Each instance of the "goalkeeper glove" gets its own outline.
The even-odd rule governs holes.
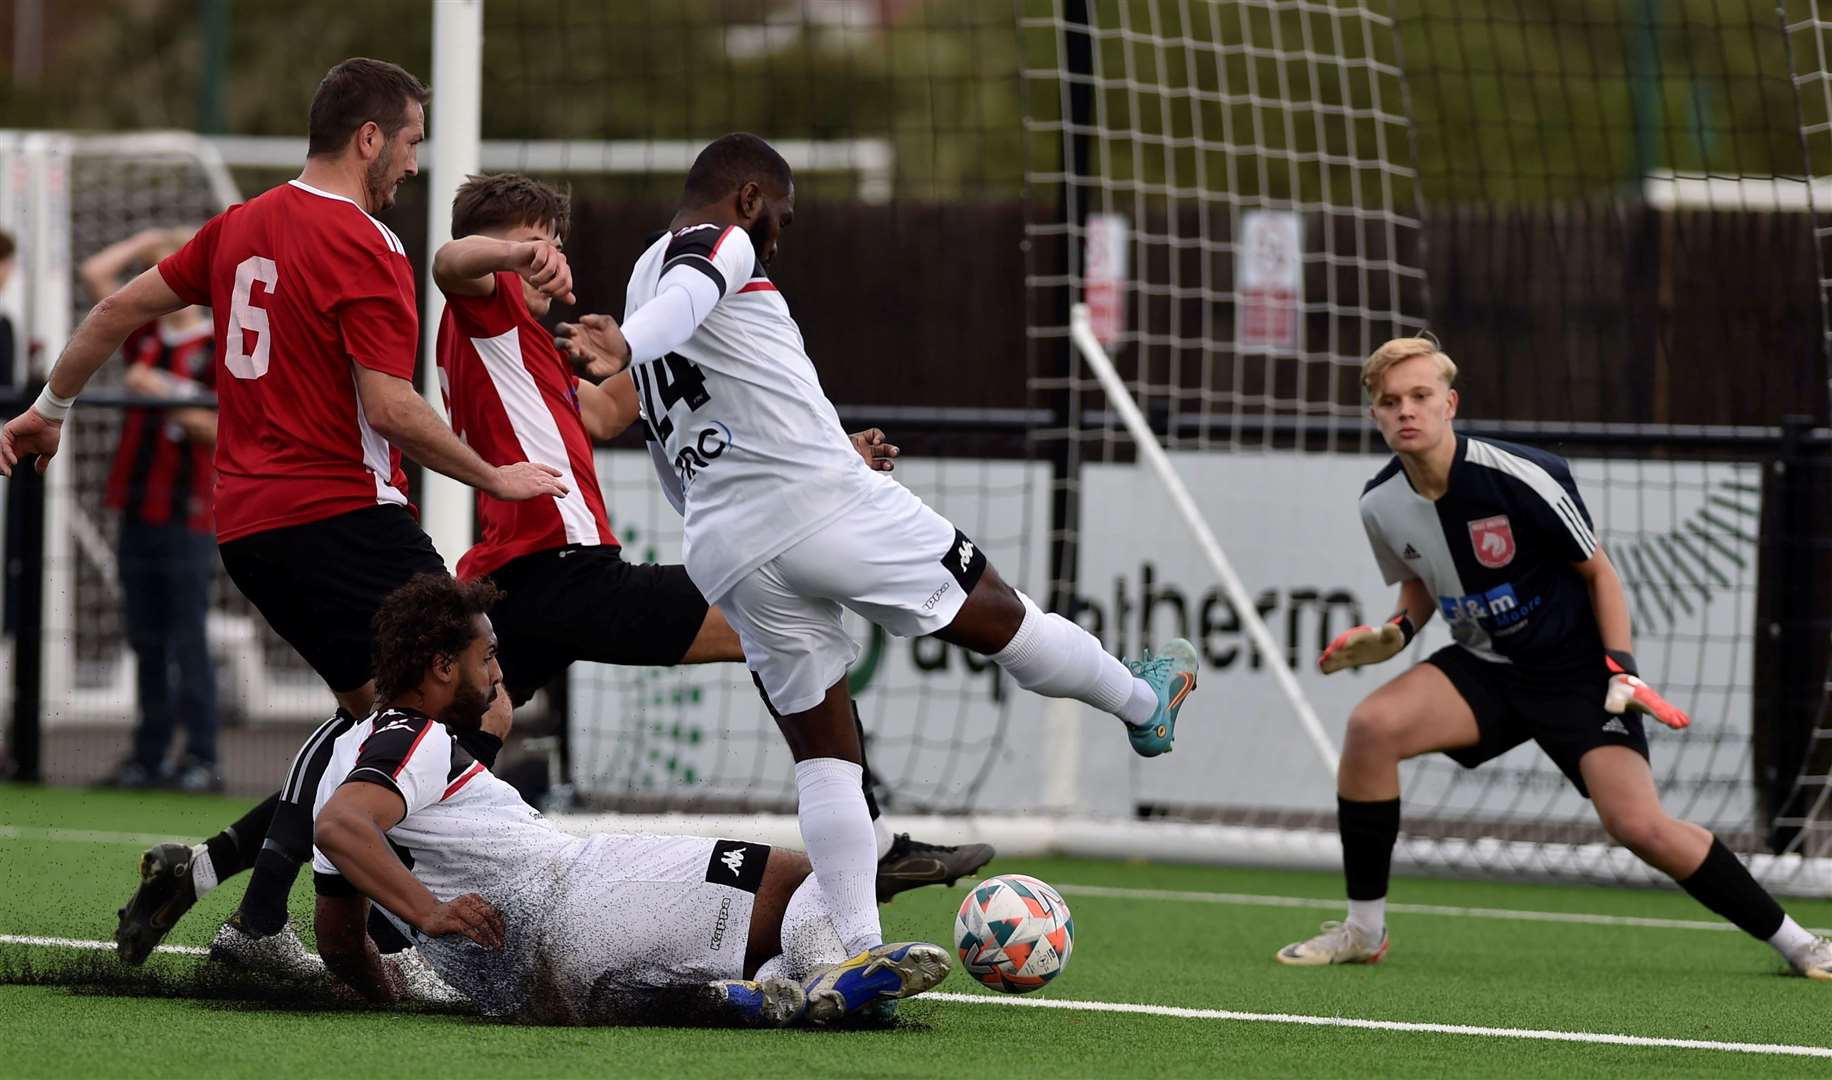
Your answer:
[[[1364,625],[1352,628],[1334,639],[1319,658],[1318,666],[1325,675],[1347,668],[1355,668],[1387,660],[1405,648],[1415,636],[1415,629],[1408,615],[1402,611],[1378,627]]]
[[[1635,662],[1631,654],[1618,650],[1606,650],[1606,666],[1611,674],[1604,705],[1607,712],[1619,715],[1631,708],[1650,716],[1672,729],[1685,729],[1691,722],[1690,717],[1682,710],[1670,703],[1638,676]]]

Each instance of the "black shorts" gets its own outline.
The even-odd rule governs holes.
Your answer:
[[[370,681],[372,666],[372,620],[384,597],[419,573],[447,573],[445,563],[410,511],[401,505],[374,506],[295,526],[287,526],[238,538],[219,545],[222,562],[231,580],[281,637],[291,644],[336,693],[352,691]]]
[[[519,706],[576,660],[630,666],[670,666],[678,664],[702,627],[709,605],[681,565],[628,564],[617,546],[568,546],[515,559],[489,575],[503,593],[489,615],[498,640],[498,655],[511,701]]]
[[[1595,673],[1550,677],[1543,673],[1526,673],[1510,665],[1481,660],[1460,645],[1449,645],[1433,653],[1426,661],[1442,671],[1472,710],[1480,732],[1478,744],[1444,753],[1465,768],[1475,768],[1532,738],[1586,799],[1590,796],[1579,769],[1579,761],[1589,750],[1603,746],[1626,746],[1648,759],[1648,744],[1639,714],[1629,710],[1618,717],[1603,708],[1609,676],[1600,656]]]

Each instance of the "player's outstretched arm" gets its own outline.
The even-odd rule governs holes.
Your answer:
[[[439,937],[458,932],[486,948],[501,948],[504,929],[502,914],[477,894],[466,894],[441,903],[395,855],[384,834],[405,816],[406,805],[398,792],[376,784],[357,782],[342,785],[319,813],[314,826],[314,844],[358,891],[380,904],[428,936]]]
[[[1429,591],[1421,580],[1413,578],[1402,584],[1397,610],[1387,621],[1378,627],[1365,625],[1352,628],[1334,639],[1319,658],[1318,668],[1325,674],[1385,661],[1403,650],[1413,640],[1417,629],[1429,620],[1434,607]]]
[[[433,266],[435,284],[448,295],[487,296],[494,292],[496,273],[506,271],[516,272],[542,293],[570,304],[575,302],[569,264],[560,245],[546,240],[507,241],[478,234],[457,239],[442,246],[435,255]]]
[[[353,365],[364,415],[374,429],[422,465],[505,501],[520,501],[545,496],[563,497],[571,490],[559,479],[560,471],[544,464],[525,461],[499,467],[491,466],[453,433],[415,389],[410,381],[359,365]]]
[[[578,398],[582,420],[589,436],[597,441],[608,441],[615,438],[639,419],[639,413],[634,381],[631,377],[613,377],[598,384],[583,380],[578,386]]]
[[[400,999],[402,987],[397,970],[385,962],[367,931],[368,899],[361,895],[321,895],[316,898],[314,924],[319,954],[334,975],[368,1001],[378,1004],[392,1004]]]
[[[127,286],[98,302],[81,322],[52,369],[43,392],[33,405],[0,429],[0,476],[10,476],[21,457],[38,454],[37,471],[42,474],[58,449],[63,419],[88,381],[134,329],[185,305],[155,267],[142,273]]]
[[[1629,709],[1644,713],[1670,728],[1683,729],[1691,723],[1689,715],[1669,702],[1639,676],[1636,662],[1632,654],[1632,629],[1623,585],[1604,549],[1599,545],[1589,559],[1571,564],[1586,581],[1605,651],[1604,664],[1610,675],[1604,706],[1609,713],[1620,714]]]

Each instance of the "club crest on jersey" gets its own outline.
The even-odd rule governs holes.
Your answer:
[[[1468,522],[1468,527],[1475,556],[1480,565],[1490,568],[1500,568],[1510,564],[1516,553],[1516,544],[1507,515],[1498,515],[1492,517]]]

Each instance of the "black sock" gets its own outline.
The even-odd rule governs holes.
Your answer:
[[[204,842],[219,883],[252,867],[271,824],[281,794],[275,792],[235,822]]]
[[[1384,899],[1388,891],[1392,850],[1398,836],[1400,823],[1400,802],[1399,798],[1367,802],[1351,800],[1338,796],[1338,822],[1348,899],[1356,901]]]
[[[1770,894],[1764,890],[1732,852],[1714,837],[1711,847],[1702,863],[1694,873],[1679,883],[1696,901],[1758,940],[1766,942],[1780,929],[1785,917],[1783,910]]]
[[[252,876],[234,919],[239,927],[253,936],[265,936],[278,932],[285,924],[288,913],[288,897],[302,863],[311,856],[311,824],[309,807],[283,800],[277,804],[271,826],[254,864]]]
[[[881,811],[875,795],[875,784],[866,756],[866,738],[856,700],[850,702],[860,749],[860,760],[863,792],[870,818],[875,822],[881,815]]]
[[[411,943],[377,905],[371,904],[367,921],[368,932],[381,954],[388,955],[403,952],[412,947]]]

